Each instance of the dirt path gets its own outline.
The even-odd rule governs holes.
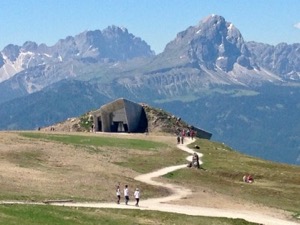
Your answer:
[[[268,225],[299,225],[299,223],[285,220],[274,216],[266,215],[257,211],[244,210],[240,209],[227,209],[195,206],[172,204],[168,203],[168,202],[182,199],[192,194],[192,191],[184,187],[171,184],[166,184],[153,180],[153,179],[164,175],[173,171],[187,167],[187,164],[179,165],[167,167],[156,171],[135,177],[136,180],[152,185],[158,186],[162,186],[169,189],[172,193],[171,195],[166,197],[143,200],[140,203],[140,207],[134,206],[134,200],[129,205],[112,203],[96,203],[84,202],[80,203],[72,202],[54,202],[48,204],[59,206],[79,207],[102,208],[114,208],[148,210],[153,210],[199,216],[217,217],[238,218],[244,219],[251,222]],[[193,142],[188,138],[183,145],[181,144],[177,145],[178,148],[191,154],[193,154],[194,150],[188,148],[187,145]],[[44,205],[44,203],[9,202],[0,202],[3,204],[35,204]],[[201,158],[202,154],[198,152],[200,164],[202,164]],[[188,156],[186,160],[191,161],[192,156]]]

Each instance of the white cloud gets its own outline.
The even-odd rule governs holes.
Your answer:
[[[295,28],[300,29],[300,22],[299,22],[295,24],[294,25]]]

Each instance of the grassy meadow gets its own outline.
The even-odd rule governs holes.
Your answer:
[[[70,199],[78,201],[110,202],[115,201],[115,187],[117,183],[123,184],[130,184],[130,188],[138,187],[143,191],[142,198],[160,197],[168,195],[168,190],[163,188],[150,186],[134,180],[135,176],[168,166],[187,163],[185,158],[188,154],[177,149],[175,145],[175,137],[163,137],[151,135],[105,135],[84,133],[76,134],[36,132],[3,132],[0,137],[1,145],[0,172],[1,176],[0,185],[0,200],[20,200],[38,202],[50,199]],[[243,155],[219,143],[215,143],[205,140],[199,140],[192,144],[191,148],[196,144],[200,146],[200,152],[204,154],[203,159],[203,169],[199,170],[186,168],[166,175],[159,179],[189,187],[194,191],[201,189],[212,190],[230,197],[290,211],[296,216],[300,215],[300,176],[300,167],[269,162]],[[0,205],[0,224],[107,224],[225,224],[252,224],[243,220],[235,219],[196,217],[176,214],[150,211],[111,209],[91,209],[30,205]],[[255,180],[254,184],[246,184],[242,182],[242,176],[249,173],[253,174]]]
[[[134,225],[176,225],[191,224],[204,225],[208,224],[215,225],[252,225],[254,224],[241,219],[212,218],[197,216],[191,216],[153,211],[128,210],[114,209],[74,208],[64,207],[44,206],[22,205],[0,205],[0,224],[11,225],[19,224],[26,225],[58,225],[78,225],[82,224],[87,225]]]
[[[285,210],[292,212],[296,217],[300,215],[300,167],[285,164],[281,164],[263,160],[245,155],[233,150],[224,144],[218,143],[214,143],[210,141],[202,139],[198,139],[195,143],[191,144],[190,149],[195,145],[200,146],[200,152],[204,154],[202,159],[203,163],[201,170],[179,170],[163,176],[172,180],[179,181],[186,184],[196,190],[199,186],[203,189],[207,189],[243,200],[250,203],[257,203],[262,205]],[[251,174],[254,178],[254,183],[250,184],[242,182],[242,177],[247,174]]]

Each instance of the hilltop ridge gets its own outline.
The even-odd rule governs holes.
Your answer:
[[[145,111],[147,117],[148,123],[148,133],[162,133],[172,135],[178,134],[181,130],[186,129],[192,128],[197,129],[193,125],[189,124],[180,118],[162,109],[156,108],[151,106],[144,103],[140,103]],[[48,131],[71,132],[93,132],[92,127],[92,122],[91,115],[93,111],[90,111],[78,117],[68,118],[67,120],[45,127],[39,129],[41,130]]]

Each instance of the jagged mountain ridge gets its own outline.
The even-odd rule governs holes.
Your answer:
[[[261,67],[252,55],[237,28],[231,23],[225,21],[223,17],[214,15],[204,19],[197,25],[177,34],[176,38],[167,45],[164,52],[155,57],[147,66],[148,69],[142,75],[132,76],[116,80],[129,88],[133,95],[137,93],[139,88],[147,89],[145,84],[149,84],[165,98],[179,96],[186,91],[186,86],[191,91],[197,94],[203,90],[215,86],[222,86],[235,85],[247,87],[253,87],[268,83],[272,83],[280,85],[289,82],[289,78],[280,74],[273,73]]]
[[[164,52],[153,58],[154,53],[145,42],[129,33],[126,29],[113,26],[101,31],[87,31],[75,36],[59,40],[54,46],[48,47],[44,44],[38,45],[33,42],[26,42],[22,47],[11,45],[5,47],[0,56],[0,82],[6,80],[5,89],[10,89],[12,93],[18,88],[24,88],[24,92],[28,94],[38,91],[51,84],[67,78],[74,79],[82,79],[91,63],[98,63],[99,67],[106,66],[108,76],[116,71],[112,69],[118,62],[139,57],[151,58],[147,66],[143,65],[142,71],[130,73],[127,77],[123,75],[113,81],[123,86],[135,95],[139,88],[147,83],[156,84],[154,88],[160,88],[159,92],[164,93],[162,97],[168,97],[173,96],[183,91],[179,86],[191,83],[198,87],[208,87],[214,85],[231,85],[254,86],[264,83],[273,82],[281,84],[285,82],[299,82],[299,63],[300,57],[298,44],[293,45],[281,44],[275,47],[251,42],[246,43],[238,29],[233,25],[220,16],[212,15],[200,21],[198,25],[191,27],[179,33],[176,38],[167,45]],[[133,68],[125,69],[120,68],[118,72],[127,74]],[[161,86],[175,86],[178,92],[171,91],[169,87],[165,89]],[[179,82],[177,86],[177,80],[183,80],[181,76],[186,77],[185,82]],[[167,76],[168,81],[162,84],[161,80],[165,81]],[[277,53],[284,52],[284,57]],[[96,77],[103,76],[100,72]],[[175,74],[174,79],[169,78]],[[0,84],[0,90],[4,89]]]
[[[120,28],[115,26],[111,26],[103,30],[87,31],[72,37],[70,36],[64,39],[59,40],[54,46],[49,47],[44,44],[38,45],[33,42],[25,42],[23,46],[10,45],[6,46],[0,54],[2,65],[0,69],[0,92],[2,96],[0,103],[11,100],[15,98],[24,96],[39,91],[48,86],[64,79],[72,79],[81,75],[82,71],[90,72],[90,64],[106,64],[110,65],[121,60],[128,60],[140,57],[150,57],[155,54],[144,41],[130,33],[124,28]]]
[[[54,70],[52,67],[69,64],[105,62],[111,62],[130,59],[138,57],[145,57],[154,55],[154,53],[146,42],[130,33],[129,33],[127,29],[114,26],[110,26],[102,31],[98,30],[92,31],[86,31],[75,36],[76,37],[68,36],[67,38],[59,40],[55,45],[49,47],[44,44],[37,45],[35,42],[26,42],[21,46],[14,45],[10,44],[3,49],[0,54],[0,81],[4,81],[14,76],[20,72],[26,73],[26,70],[31,70],[35,67],[39,67],[42,65],[46,65],[43,71],[46,76],[48,70]],[[63,75],[63,78],[76,76],[79,73],[74,73],[70,72]],[[46,79],[44,87],[50,84]],[[30,90],[27,91],[31,94]],[[61,71],[55,71],[58,73]]]
[[[247,45],[248,49],[251,51],[253,59],[258,62],[260,66],[267,69],[275,74],[279,74],[285,80],[296,81],[300,81],[300,44],[298,43],[293,44],[289,45],[285,43],[281,43],[275,46],[272,46],[267,44],[252,42],[248,42]]]

